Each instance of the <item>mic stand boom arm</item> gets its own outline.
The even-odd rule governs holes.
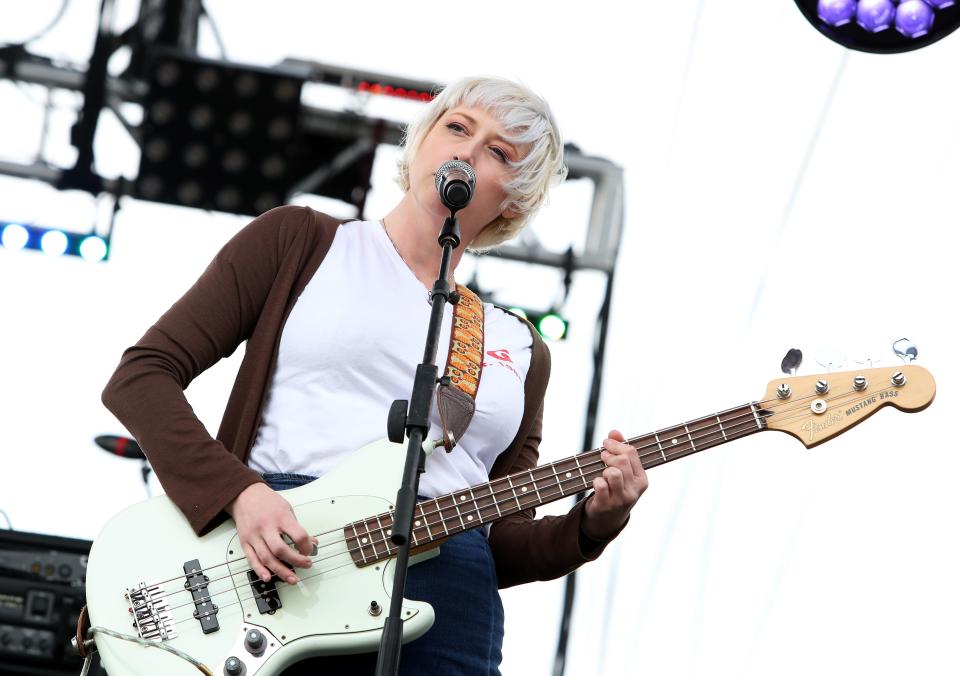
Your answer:
[[[439,275],[430,294],[432,306],[423,360],[417,367],[409,410],[405,401],[398,400],[392,405],[388,422],[391,441],[400,442],[403,436],[396,433],[405,429],[408,441],[407,452],[401,485],[398,491],[393,521],[391,539],[398,547],[390,609],[382,634],[376,672],[377,676],[393,676],[398,673],[402,635],[402,604],[405,588],[413,524],[413,513],[417,498],[420,475],[424,472],[425,456],[423,442],[429,431],[434,390],[438,380],[436,361],[441,323],[446,302],[451,302],[451,291],[448,279],[453,250],[460,244],[460,232],[454,209],[445,221],[438,240],[442,251]]]

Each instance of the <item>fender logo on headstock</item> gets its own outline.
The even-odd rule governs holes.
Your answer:
[[[808,433],[810,442],[815,440],[817,434],[825,430],[842,421],[844,417],[837,413],[832,413],[821,421],[809,421],[802,426],[801,431]]]

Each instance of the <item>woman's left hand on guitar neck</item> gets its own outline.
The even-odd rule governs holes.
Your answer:
[[[593,480],[594,493],[587,499],[581,529],[588,538],[602,542],[618,531],[625,523],[631,510],[648,486],[648,478],[642,466],[636,448],[626,443],[623,435],[618,430],[612,430],[602,444],[601,460],[607,465],[601,476]]]

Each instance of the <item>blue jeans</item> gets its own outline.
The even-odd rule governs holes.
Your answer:
[[[492,553],[482,529],[475,529],[453,537],[443,543],[439,555],[410,567],[407,575],[405,598],[431,603],[436,613],[435,623],[424,636],[401,647],[400,676],[439,674],[445,676],[499,676],[504,618]],[[361,676],[375,674],[377,653],[314,658],[300,662],[283,672],[283,676]],[[292,474],[264,474],[264,480],[275,490],[289,489],[312,481],[314,477]]]

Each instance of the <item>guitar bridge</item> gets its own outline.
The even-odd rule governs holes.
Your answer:
[[[169,640],[177,636],[176,625],[169,612],[169,603],[163,586],[159,584],[148,584],[141,581],[135,588],[128,588],[125,595],[130,605],[129,611],[133,618],[133,626],[140,638],[147,640],[160,642]]]

